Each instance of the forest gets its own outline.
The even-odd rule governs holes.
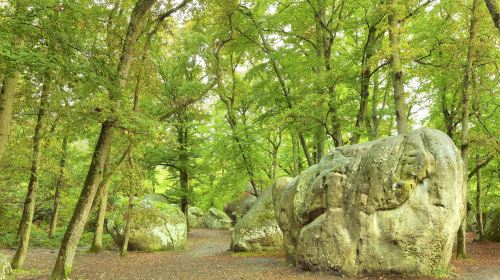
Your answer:
[[[500,0],[0,0],[0,279],[324,279],[396,277],[478,279],[500,279]]]

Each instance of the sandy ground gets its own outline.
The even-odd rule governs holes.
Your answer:
[[[121,258],[117,251],[108,251],[96,254],[92,253],[80,252],[76,254],[74,269],[71,275],[72,279],[146,279],[150,280],[167,279],[247,279],[251,280],[260,279],[350,279],[342,277],[308,272],[297,270],[286,265],[283,255],[275,255],[250,256],[246,254],[231,254],[228,250],[230,239],[230,233],[226,231],[199,229],[193,229],[189,235],[188,245],[184,250],[173,252],[160,252],[154,253],[130,252],[126,258]],[[461,261],[452,260],[452,279],[491,280],[500,279],[500,243],[478,243],[468,242],[469,258]],[[25,272],[20,273],[17,279],[47,279],[57,255],[57,250],[43,249],[31,249],[25,264]],[[393,277],[359,278],[362,279],[416,279],[409,277],[405,278]],[[3,253],[10,257],[14,254],[14,250],[0,250]]]

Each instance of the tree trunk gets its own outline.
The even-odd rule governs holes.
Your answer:
[[[56,232],[60,203],[60,195],[61,189],[64,184],[64,178],[66,158],[67,154],[68,137],[66,134],[63,139],[61,148],[62,152],[60,163],[59,176],[56,185],[55,189],[53,209],[49,233],[49,238],[54,238]]]
[[[321,126],[317,128],[315,138],[316,146],[315,163],[319,163],[324,154],[324,153],[325,133],[323,127]]]
[[[50,279],[68,279],[72,268],[73,259],[82,233],[90,212],[91,207],[97,191],[98,186],[102,178],[105,161],[110,151],[113,131],[113,124],[106,122],[102,124],[100,135],[96,145],[85,183],[71,219],[62,241],[56,263]]]
[[[481,169],[480,167],[477,171],[477,175],[476,176],[477,180],[476,189],[476,204],[477,216],[476,214],[477,223],[479,231],[479,238],[480,242],[485,240],[484,229],[482,212],[481,195]],[[480,156],[476,155],[476,164],[479,165],[479,157]]]
[[[35,208],[36,193],[38,186],[38,175],[40,167],[41,153],[41,144],[43,131],[43,123],[45,117],[49,91],[48,78],[43,86],[37,118],[37,122],[35,128],[33,140],[33,150],[30,179],[24,204],[22,216],[20,222],[17,236],[19,241],[16,252],[11,264],[13,269],[21,269],[25,260],[29,245],[31,227]]]
[[[497,3],[495,1],[497,0],[485,0],[486,5],[493,21],[496,28],[500,31],[500,11],[499,11]]]
[[[188,131],[187,124],[184,118],[183,122],[178,129],[178,141],[180,145],[179,161],[180,161],[179,167],[179,171],[180,185],[182,193],[181,202],[181,209],[184,214],[186,218],[188,232],[190,228],[189,223],[189,217],[188,213],[189,205],[189,184],[188,161],[187,147],[188,143]]]
[[[2,86],[0,90],[0,161],[5,150],[10,129],[10,125],[12,117],[12,109],[16,87],[19,77],[19,72],[15,71],[11,73],[8,73],[4,79]]]
[[[298,145],[296,136],[292,133],[291,132],[292,150],[293,169],[293,175],[295,176],[299,174],[300,173],[299,166]]]
[[[115,120],[111,119],[102,124],[100,136],[95,148],[93,158],[78,202],[61,244],[58,256],[50,278],[52,280],[67,279],[72,269],[72,265],[77,246],[85,225],[103,174],[104,163],[109,155],[115,122]],[[110,100],[113,105],[113,111],[120,108],[120,100],[125,90],[125,87],[133,57],[134,50],[138,36],[141,30],[140,26],[144,20],[146,14],[157,0],[139,0],[136,4],[132,12],[117,69],[117,85],[115,89],[111,90]]]
[[[407,110],[405,102],[404,84],[403,77],[403,73],[400,59],[399,46],[399,19],[397,10],[398,0],[390,0],[390,13],[388,17],[389,25],[389,32],[391,51],[391,56],[392,76],[394,92],[394,100],[396,121],[398,134],[403,134],[408,131],[407,116]]]
[[[359,110],[356,119],[355,126],[353,134],[351,138],[351,144],[358,144],[361,134],[361,128],[365,120],[365,116],[367,109],[369,93],[370,80],[372,73],[371,74],[370,60],[374,53],[375,44],[376,40],[376,33],[377,29],[374,27],[369,27],[368,32],[367,39],[364,47],[362,59],[361,63],[362,67],[360,78],[360,97]]]
[[[14,102],[16,89],[20,74],[18,70],[14,67],[8,67],[3,80],[2,86],[0,89],[0,161],[4,153],[8,138],[10,130],[10,125],[12,118],[12,107]],[[18,49],[23,43],[22,39],[18,37],[14,40],[13,45],[13,49]],[[22,10],[25,10],[20,1],[16,1],[16,16],[20,14]]]
[[[470,31],[470,35],[468,47],[467,59],[464,71],[463,87],[462,92],[462,120],[461,143],[461,153],[464,165],[464,183],[468,194],[468,156],[469,134],[469,99],[472,94],[472,85],[474,81],[472,81],[472,74],[475,57],[476,47],[478,5],[480,0],[474,0],[472,9]],[[465,233],[466,231],[466,215],[465,215],[457,235],[457,258],[467,258],[466,247]]]
[[[125,228],[124,241],[122,246],[120,256],[124,258],[127,254],[128,248],[128,244],[130,236],[131,225],[133,217],[133,210],[134,204],[135,194],[132,189],[129,198],[128,208],[127,211],[126,217],[125,223],[126,221]]]
[[[107,208],[108,192],[110,180],[105,179],[100,183],[103,184],[100,197],[99,203],[100,203],[98,212],[97,223],[92,243],[90,250],[92,252],[98,252],[102,251],[103,247],[102,239],[103,240],[104,225]],[[108,174],[110,167],[110,156],[107,157],[104,167],[103,174]]]

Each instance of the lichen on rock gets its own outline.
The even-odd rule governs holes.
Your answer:
[[[284,242],[287,258],[291,263],[304,269],[327,271],[338,274],[359,276],[387,274],[420,275],[431,275],[438,271],[445,271],[449,269],[453,241],[461,221],[465,214],[466,190],[463,180],[463,167],[460,155],[450,138],[440,131],[429,129],[419,129],[408,134],[391,137],[362,144],[337,148],[322,159],[319,164],[309,167],[286,186],[275,185],[273,192],[274,208],[278,223],[284,234]]]
[[[7,257],[0,253],[0,280],[3,280],[7,278],[7,276],[11,274],[12,273],[12,269],[9,261]]]
[[[203,217],[202,224],[203,222],[204,227],[211,229],[230,229],[231,227],[231,219],[222,211],[216,208],[210,208],[205,214]]]
[[[283,244],[282,234],[275,217],[272,200],[272,194],[273,188],[271,187],[265,189],[250,209],[238,222],[234,227],[232,234],[231,245],[231,249],[236,252],[244,252],[251,251],[255,252],[262,251],[273,251],[282,249],[282,242]],[[287,185],[293,178],[283,177],[284,178],[279,178],[275,184]]]
[[[159,195],[149,195],[138,201],[134,206],[132,214],[132,220],[128,250],[147,251],[160,251],[183,248],[187,237],[187,228],[185,216],[179,208],[169,204],[165,198]],[[107,228],[117,245],[121,246],[123,244],[125,229],[125,216],[127,212],[128,198],[122,198],[117,201],[110,212],[107,224]]]

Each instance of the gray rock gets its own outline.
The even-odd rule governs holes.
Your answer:
[[[254,194],[249,191],[245,191],[239,198],[232,202],[224,206],[224,211],[231,219],[234,226],[251,208],[255,202],[256,202],[257,198]]]
[[[205,214],[205,212],[201,209],[197,207],[191,206],[193,207],[189,207],[188,212],[189,219],[189,223],[191,228],[201,228],[204,226],[203,223],[203,217]]]
[[[231,219],[222,211],[218,209],[214,208],[210,208],[205,214],[202,221],[204,226],[205,227],[211,229],[230,229],[231,227]]]
[[[429,129],[419,129],[408,134],[391,137],[362,144],[338,148],[324,157],[320,162],[304,171],[287,186],[275,185],[273,191],[273,202],[278,223],[284,234],[284,244],[288,262],[305,269],[327,271],[338,274],[358,276],[387,274],[426,275],[440,274],[449,270],[453,243],[461,220],[465,217],[466,203],[466,187],[463,183],[463,164],[459,153],[450,138],[440,131]]]
[[[9,261],[7,257],[0,253],[0,280],[8,279],[6,277],[12,273],[12,269]]]
[[[485,236],[487,240],[493,241],[500,242],[500,208],[496,208],[491,211],[492,212],[492,216],[491,220],[489,220],[485,228]]]
[[[234,227],[231,243],[231,249],[236,252],[257,251],[272,251],[282,249],[283,245],[282,233],[275,218],[272,200],[272,194],[273,188],[271,187],[264,190],[252,207],[238,222]],[[285,178],[279,178],[275,184],[287,185],[293,178],[283,177]]]
[[[187,228],[185,216],[180,209],[169,204],[165,198],[159,195],[149,195],[142,199],[137,199],[133,209],[131,229],[129,243],[129,250],[145,251],[161,251],[182,248],[185,244],[187,236]],[[107,228],[117,245],[121,246],[123,244],[125,229],[125,216],[127,212],[128,198],[122,198],[116,202],[112,211],[110,211],[107,224]]]

